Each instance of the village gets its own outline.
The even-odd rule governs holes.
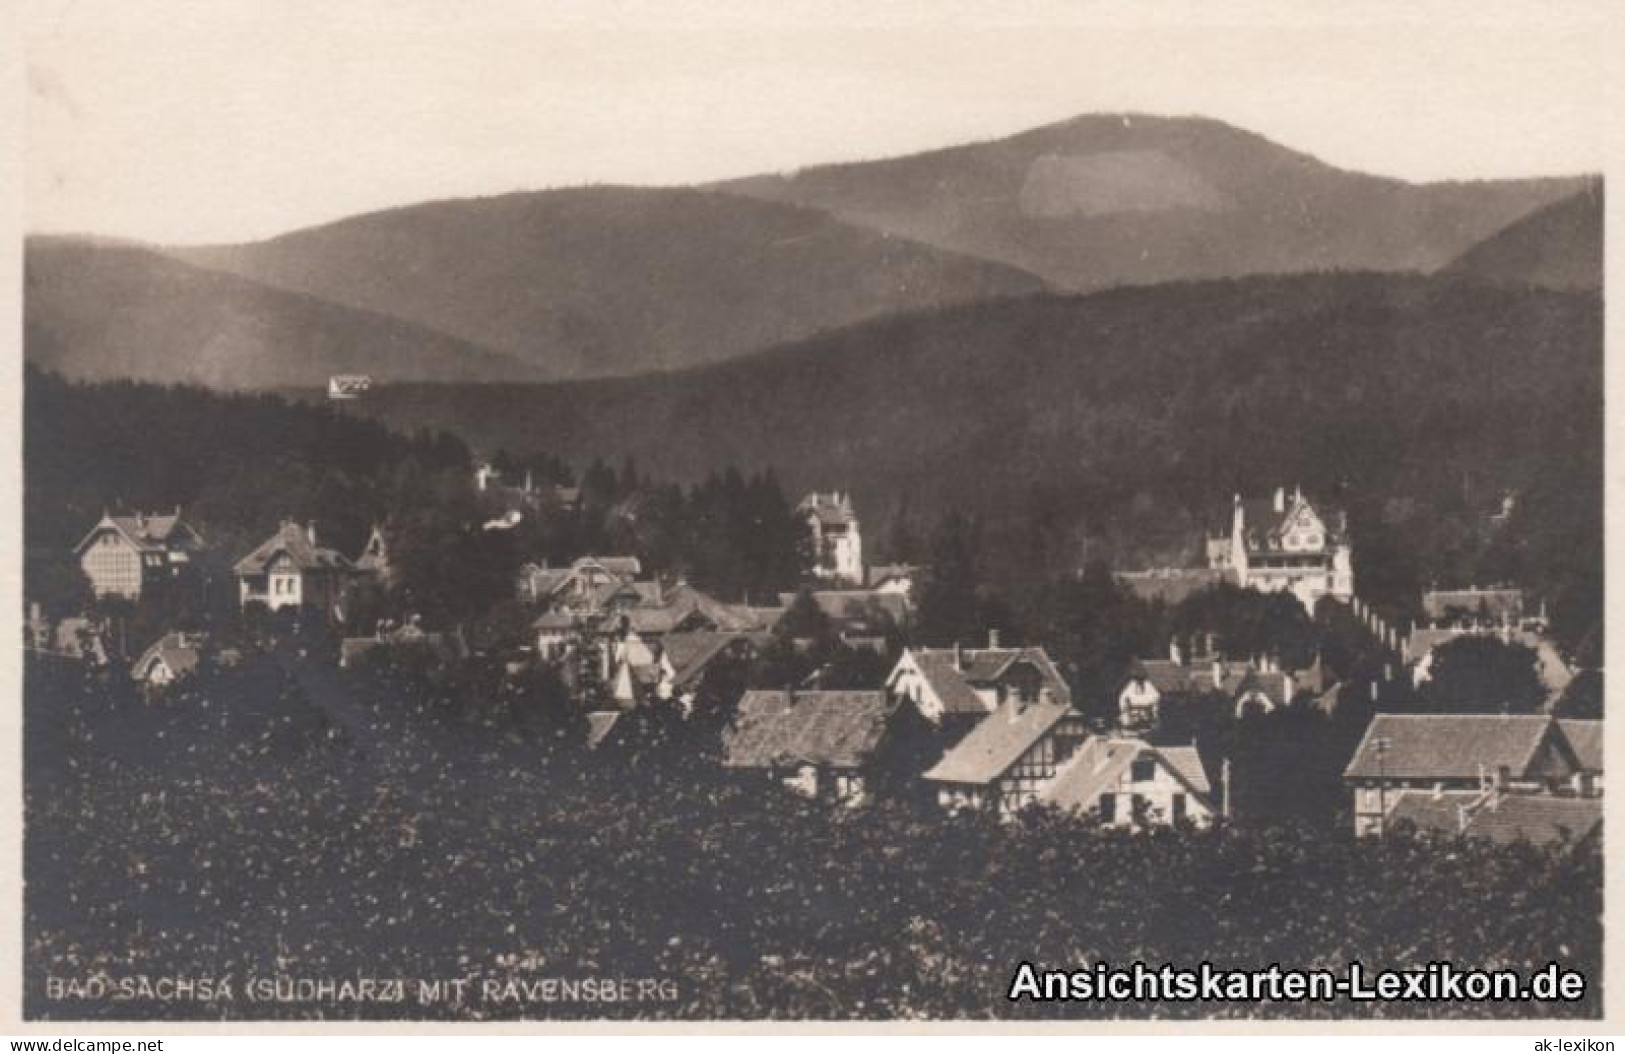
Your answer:
[[[1035,806],[1089,817],[1101,827],[1125,832],[1246,822],[1235,787],[1251,787],[1251,800],[1292,794],[1296,779],[1341,787],[1335,822],[1374,839],[1403,828],[1448,837],[1570,846],[1598,837],[1602,814],[1602,720],[1581,698],[1601,673],[1565,655],[1550,636],[1543,604],[1513,585],[1429,589],[1414,624],[1394,624],[1360,598],[1354,543],[1342,510],[1286,485],[1260,496],[1237,495],[1193,548],[1206,558],[1200,566],[1115,571],[1111,585],[1133,603],[1193,611],[1216,596],[1298,605],[1304,625],[1335,625],[1356,639],[1358,660],[1330,661],[1326,642],[1235,654],[1221,617],[1168,635],[1157,650],[1129,656],[1105,679],[1079,677],[1045,640],[1012,640],[996,625],[974,639],[924,641],[914,632],[935,571],[923,563],[870,563],[857,502],[842,491],[809,493],[793,508],[806,562],[802,587],[770,597],[716,597],[676,575],[650,572],[634,553],[579,553],[569,560],[525,559],[511,581],[512,619],[523,619],[506,648],[476,648],[461,624],[430,624],[392,593],[401,570],[389,523],[376,525],[353,557],[325,544],[318,524],[284,520],[230,565],[238,616],[262,635],[166,625],[151,639],[129,639],[127,612],[188,586],[209,543],[180,510],[104,514],[71,549],[96,601],[83,613],[50,620],[34,604],[25,628],[30,655],[133,680],[150,699],[175,691],[204,667],[229,666],[303,625],[319,624],[335,636],[330,654],[299,656],[345,672],[410,654],[417,663],[481,663],[512,679],[544,670],[583,719],[584,748],[606,763],[645,718],[689,722],[698,709],[722,710],[714,759],[728,776],[856,810],[889,795],[928,803],[945,816],[972,809],[1013,820]],[[486,517],[478,530],[501,535],[548,508],[572,508],[581,491],[480,462],[469,483]],[[1337,745],[1292,756],[1231,749],[1257,722],[1304,713],[1343,729]],[[1522,663],[1538,691],[1467,699],[1442,683],[1479,659],[1478,647]],[[1468,676],[1469,694],[1499,691]]]

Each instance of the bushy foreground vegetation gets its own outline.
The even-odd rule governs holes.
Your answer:
[[[859,811],[804,802],[760,781],[726,782],[705,749],[585,750],[515,696],[510,706],[471,712],[452,690],[395,695],[376,674],[340,675],[302,660],[290,644],[152,700],[56,663],[30,664],[27,683],[26,1013],[51,1018],[987,1018],[1007,1016],[1398,1015],[1367,1005],[1008,1004],[1004,994],[1019,961],[1066,969],[1099,961],[1305,967],[1456,965],[1534,969],[1556,960],[1600,982],[1601,860],[1596,852],[1497,848],[1395,834],[1384,842],[1355,842],[1346,823],[1246,824],[1211,833],[1105,834],[1083,819],[1035,813],[1014,824],[943,815],[899,798]],[[249,978],[470,978],[463,1002],[246,1001]],[[234,999],[173,1001],[49,998],[49,981],[98,975],[233,978]],[[647,999],[546,1001],[508,983],[592,977],[663,980]],[[1595,1016],[1602,1002],[1596,986],[1577,1005],[1409,1005],[1404,1016]]]

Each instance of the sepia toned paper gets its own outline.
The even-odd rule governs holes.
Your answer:
[[[4,1008],[17,1033],[330,1032],[1547,1032],[1608,1026],[1618,997],[1599,971],[1583,1016],[1460,1002],[1447,1007],[1099,1000],[1044,1006],[1005,999],[1020,966],[1085,973],[1096,965],[1343,970],[1351,948],[1365,967],[1534,968],[1618,960],[1606,920],[1578,907],[1603,896],[1607,505],[1604,186],[1616,140],[1609,61],[1619,18],[1607,4],[708,4],[105,4],[31,3],[15,14],[14,278],[13,636],[9,707]]]

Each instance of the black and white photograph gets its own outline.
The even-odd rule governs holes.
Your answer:
[[[1051,1026],[1480,1023],[1579,1035],[1604,1023],[1605,569],[1604,187],[1620,15],[1610,3],[767,2],[29,0],[22,5],[19,423],[16,755],[14,992],[21,1032],[114,1027],[452,1025]]]

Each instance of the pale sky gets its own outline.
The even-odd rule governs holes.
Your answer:
[[[360,0],[29,0],[26,210],[30,230],[85,232],[173,243],[245,240],[411,201],[590,183],[676,184],[894,154],[1000,136],[1090,111],[1201,114],[1226,120],[1343,167],[1416,180],[1600,172],[1605,154],[1605,81],[1617,0],[1558,2],[1154,2],[910,0],[635,2]]]

